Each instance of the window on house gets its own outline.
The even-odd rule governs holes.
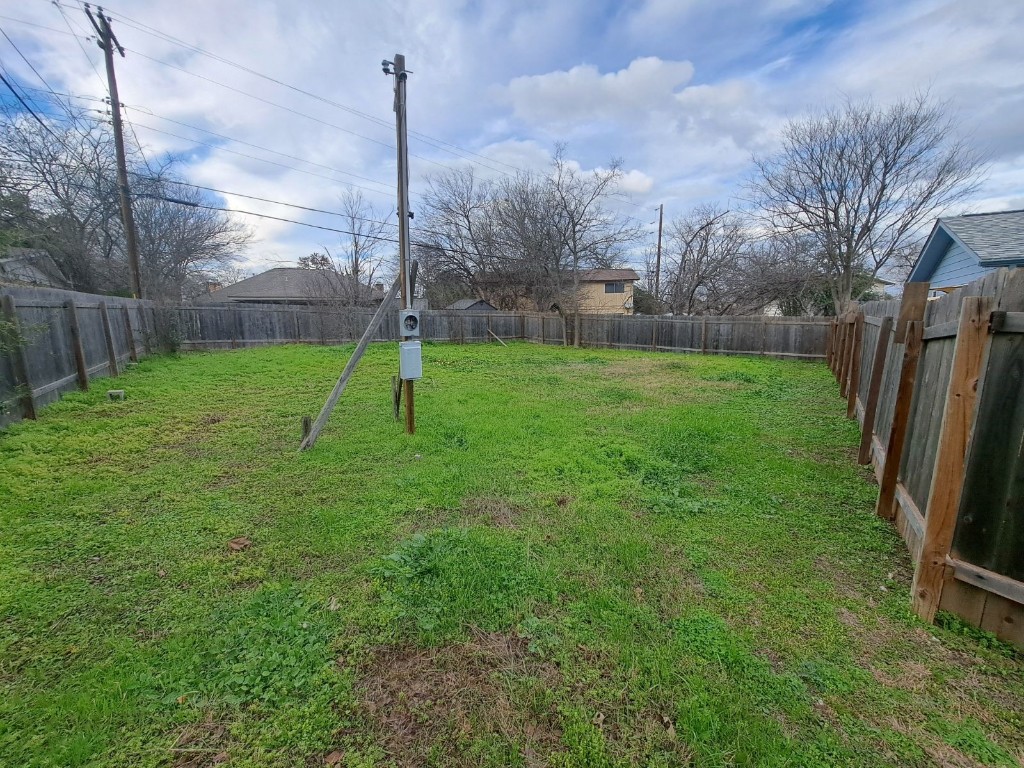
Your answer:
[[[625,293],[625,283],[620,281],[618,282],[608,282],[604,284],[604,292],[613,294],[616,293]]]

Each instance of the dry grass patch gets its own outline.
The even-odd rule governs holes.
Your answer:
[[[527,765],[545,765],[561,743],[561,733],[549,691],[560,680],[556,667],[529,654],[527,640],[512,634],[476,632],[469,641],[455,645],[426,649],[409,645],[381,647],[373,654],[359,680],[360,712],[379,746],[397,766],[412,768],[431,763],[462,764],[476,742],[500,743],[511,756],[518,753]]]

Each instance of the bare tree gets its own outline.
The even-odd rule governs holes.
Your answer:
[[[382,213],[366,201],[361,192],[349,190],[341,198],[344,226],[348,233],[342,236],[337,256],[324,244],[322,252],[315,252],[298,260],[300,267],[311,270],[312,276],[303,283],[307,298],[329,305],[354,307],[372,305],[374,281],[385,272],[384,253],[392,249],[394,234],[386,220],[393,212]]]
[[[608,209],[605,205],[608,199],[616,190],[622,175],[620,160],[613,160],[608,169],[597,169],[585,174],[566,157],[566,145],[558,144],[553,158],[551,184],[555,205],[555,228],[570,269],[572,292],[562,298],[569,301],[573,317],[573,346],[580,345],[580,269],[591,266],[610,266],[621,258],[623,248],[640,237],[640,229]]]
[[[122,235],[118,204],[112,137],[104,126],[69,108],[67,119],[44,126],[8,106],[0,107],[0,147],[8,172],[5,180],[6,192],[20,194],[38,214],[30,224],[31,246],[48,250],[59,268],[78,290],[93,291],[110,287],[111,265],[120,261]],[[127,287],[126,275],[122,286]]]
[[[954,137],[952,123],[925,93],[887,107],[848,101],[841,107],[828,109],[820,115],[788,123],[783,132],[783,147],[775,156],[756,158],[757,176],[750,184],[754,200],[775,232],[811,235],[817,243],[820,271],[824,275],[837,313],[843,311],[853,297],[856,274],[877,275],[881,270],[912,253],[923,226],[936,215],[977,189],[979,160],[963,141]]]
[[[751,241],[750,235],[739,215],[715,205],[703,205],[670,222],[663,252],[663,264],[667,303],[674,314],[729,314],[739,307],[746,309],[749,304],[743,271],[744,264]]]
[[[543,311],[556,307],[564,316],[579,309],[579,270],[588,266],[610,266],[621,258],[621,250],[635,239],[639,231],[604,206],[622,176],[618,162],[608,169],[585,173],[566,159],[564,147],[558,146],[549,177],[522,172],[496,182],[482,181],[469,169],[452,170],[430,179],[424,201],[416,248],[431,299],[445,304],[466,294],[487,299],[501,308],[514,309],[528,303]]]
[[[173,180],[165,169],[153,177],[136,177],[134,183],[134,209],[143,282],[150,297],[175,302],[201,294],[210,275],[232,265],[237,259],[240,252],[252,239],[251,229],[223,212],[201,207],[204,201],[201,191],[185,183]]]

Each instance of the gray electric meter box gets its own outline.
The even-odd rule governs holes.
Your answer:
[[[399,323],[400,329],[400,335],[411,337],[418,337],[421,335],[420,326],[420,315],[418,310],[404,309],[400,311]]]
[[[404,380],[417,380],[422,378],[422,366],[421,345],[419,341],[407,341],[405,342],[400,342],[400,378]]]

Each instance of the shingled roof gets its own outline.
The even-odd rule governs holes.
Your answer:
[[[632,281],[637,281],[639,277],[636,271],[630,268],[625,269],[596,269],[580,270],[579,276],[581,281],[588,282]]]
[[[978,256],[983,266],[1005,266],[1019,263],[1024,260],[1024,209],[1004,212],[973,214],[943,218],[939,221],[953,236]]]
[[[289,302],[298,303],[336,298],[340,300],[348,296],[352,278],[323,270],[281,267],[271,269],[216,291],[203,298],[203,302]],[[383,290],[362,285],[359,290],[361,303],[380,301],[383,297]]]

